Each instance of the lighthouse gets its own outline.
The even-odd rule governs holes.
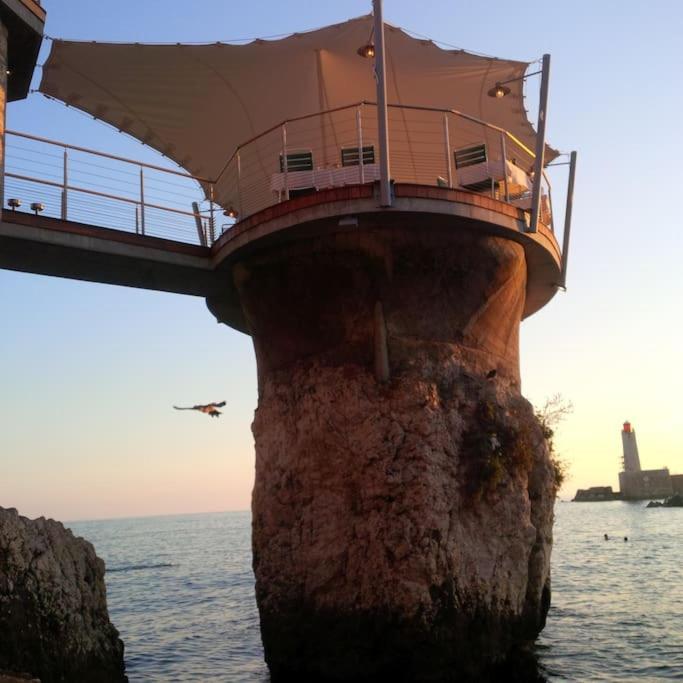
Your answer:
[[[630,422],[626,421],[623,425],[622,433],[623,455],[623,470],[619,474],[620,489],[622,498],[634,500],[669,496],[673,493],[671,477],[668,468],[649,470],[642,470],[640,462],[635,432]]]
[[[623,472],[640,472],[641,470],[635,431],[629,421],[625,421],[623,425],[622,433],[623,455]]]

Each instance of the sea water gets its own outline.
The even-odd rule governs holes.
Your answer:
[[[106,580],[110,616],[125,644],[126,667],[130,681],[183,681],[268,682],[268,674],[263,658],[251,565],[250,514],[246,512],[220,513],[69,523],[75,533],[91,541],[107,565]],[[557,503],[552,560],[552,603],[547,624],[536,645],[543,673],[549,681],[650,681],[683,680],[683,509],[667,508],[646,509],[643,503],[610,502],[606,503]]]

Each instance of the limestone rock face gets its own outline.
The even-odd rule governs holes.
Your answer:
[[[0,509],[0,669],[26,672],[38,677],[45,683],[52,681],[97,681],[102,683],[125,681],[122,642],[108,616],[104,578],[104,562],[97,557],[92,544],[75,536],[59,522],[42,518],[31,520],[18,515],[16,509]]]
[[[446,235],[438,231],[395,231],[312,242],[284,254],[261,254],[242,266],[238,273],[244,312],[252,330],[259,368],[260,397],[253,428],[256,445],[256,478],[253,499],[254,568],[264,650],[274,680],[379,680],[382,676],[401,681],[501,680],[501,667],[542,630],[549,605],[554,485],[553,470],[543,433],[532,409],[519,393],[518,328],[524,301],[525,274],[524,255],[520,245],[501,239]],[[382,303],[390,381],[377,382],[373,356],[377,338],[376,302]]]

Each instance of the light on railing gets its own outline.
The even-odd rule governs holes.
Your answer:
[[[375,55],[375,47],[373,44],[369,43],[358,48],[357,53],[360,56],[366,58],[373,58]]]
[[[504,97],[511,92],[510,88],[505,86],[498,82],[495,87],[490,89],[487,94],[491,97],[500,98]]]
[[[226,210],[223,212],[225,216],[232,219],[236,219],[239,215],[239,212],[231,206]]]
[[[21,206],[21,200],[17,198],[9,198],[7,202],[8,206],[14,211]]]
[[[44,210],[45,207],[43,203],[37,202],[33,202],[35,203],[31,203],[30,207],[33,212],[37,215]]]

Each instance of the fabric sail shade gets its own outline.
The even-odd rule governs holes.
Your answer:
[[[251,212],[268,203],[267,195],[273,192],[273,177],[283,170],[281,122],[308,116],[287,126],[286,149],[301,156],[309,153],[312,168],[335,168],[354,158],[347,150],[358,146],[361,128],[364,163],[372,159],[377,134],[374,60],[359,55],[358,49],[372,41],[372,16],[364,17],[278,40],[256,40],[247,44],[170,45],[116,44],[55,40],[44,68],[40,91],[85,112],[146,143],[201,179],[215,181],[215,198],[224,207],[235,204],[239,192],[252,198]],[[413,38],[400,29],[386,24],[388,104],[392,105],[455,110],[507,130],[529,149],[535,148],[535,134],[523,106],[523,80],[509,82],[510,94],[500,99],[487,94],[497,82],[523,77],[529,63],[476,56],[460,50],[443,50],[430,41]],[[396,181],[434,183],[447,164],[443,146],[443,113],[392,107],[389,115],[392,176]],[[486,143],[489,157],[501,159],[500,133],[467,120],[450,118],[450,149]],[[519,164],[530,170],[531,160],[522,153]],[[239,148],[242,155],[240,171],[235,168],[235,153]],[[365,101],[360,116],[352,105]],[[548,148],[547,162],[557,154]],[[310,116],[343,107],[334,113]]]

